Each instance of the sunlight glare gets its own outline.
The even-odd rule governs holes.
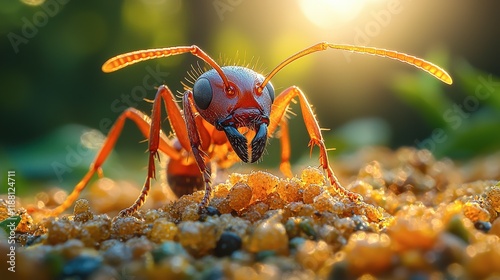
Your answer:
[[[367,2],[372,0],[299,0],[299,4],[303,12],[309,21],[321,28],[328,28],[340,23],[346,23],[356,18],[359,14]]]
[[[44,4],[45,0],[21,0],[21,2],[27,5],[32,6],[39,6],[43,4]]]

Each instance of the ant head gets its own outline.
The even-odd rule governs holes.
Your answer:
[[[202,117],[218,129],[224,131],[233,148],[243,162],[248,162],[251,157],[251,163],[259,159],[265,147],[267,138],[267,128],[272,104],[274,100],[274,89],[271,83],[267,83],[262,91],[259,87],[264,80],[263,76],[248,68],[239,66],[226,66],[221,68],[228,81],[231,91],[227,91],[223,79],[215,69],[209,70],[198,77],[193,86],[192,93],[196,108]]]
[[[227,115],[234,113],[235,110],[256,109],[260,111],[262,115],[268,116],[270,112],[270,108],[274,100],[275,94],[274,88],[271,83],[267,83],[263,90],[260,90],[260,84],[264,81],[264,77],[256,72],[248,68],[239,66],[226,66],[221,68],[228,81],[231,91],[227,91],[222,78],[214,69],[207,71],[198,77],[194,83],[192,91],[196,107],[202,116],[211,123],[215,123],[219,119],[227,117]]]

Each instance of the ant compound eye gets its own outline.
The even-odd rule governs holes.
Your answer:
[[[274,89],[271,83],[269,82],[268,82],[265,87],[270,97],[272,103],[273,101],[274,103],[275,95]]]
[[[199,108],[204,110],[208,108],[211,102],[213,95],[213,93],[211,85],[208,79],[204,78],[199,78],[195,83],[193,87],[193,92],[194,100],[196,104]]]

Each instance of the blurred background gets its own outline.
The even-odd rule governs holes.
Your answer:
[[[83,176],[113,122],[126,107],[133,106],[149,114],[152,105],[141,100],[154,98],[155,86],[165,83],[174,91],[183,92],[182,80],[198,59],[185,55],[144,62],[110,74],[101,72],[101,64],[114,55],[140,49],[197,44],[219,62],[255,65],[255,69],[265,74],[290,55],[319,41],[370,46],[397,50],[427,59],[447,69],[454,79],[452,87],[445,85],[424,72],[393,60],[332,50],[314,54],[296,61],[277,74],[272,81],[277,92],[295,84],[305,92],[313,105],[321,126],[330,130],[324,132],[328,147],[336,147],[331,159],[373,144],[391,147],[410,146],[431,149],[437,156],[466,159],[497,151],[500,146],[500,88],[498,54],[500,47],[499,20],[500,2],[492,0],[487,1],[421,0],[296,0],[292,1],[236,0],[186,1],[176,0],[75,1],[67,0],[13,0],[0,2],[0,81],[1,91],[0,114],[0,170],[15,169],[18,180],[31,186],[46,185],[70,188]],[[127,176],[141,184],[145,173],[147,144],[133,123],[128,123],[104,171],[111,177]],[[296,115],[291,120],[293,163],[309,157],[308,141],[299,108],[296,104],[292,110]],[[279,142],[272,141],[260,165],[267,169],[276,167],[279,162]],[[314,155],[310,164],[318,165]]]

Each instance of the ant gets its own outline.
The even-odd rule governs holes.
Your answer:
[[[354,201],[362,200],[361,196],[346,189],[341,185],[330,165],[320,127],[306,96],[297,86],[291,86],[277,96],[270,81],[272,77],[288,64],[302,57],[318,51],[336,49],[391,58],[413,65],[427,72],[447,84],[453,83],[451,77],[440,67],[417,57],[390,50],[368,47],[332,44],[322,42],[304,49],[284,60],[265,77],[251,69],[240,66],[220,66],[208,55],[196,45],[134,51],[113,57],[104,63],[102,70],[107,73],[115,71],[140,61],[189,53],[205,61],[212,69],[202,73],[197,73],[192,88],[185,86],[186,90],[182,97],[183,111],[179,106],[173,93],[166,85],[160,85],[154,98],[151,117],[134,108],[128,108],[120,115],[110,130],[106,140],[86,174],[62,204],[51,211],[51,215],[57,215],[63,212],[74,202],[96,172],[102,174],[101,167],[114,146],[127,119],[132,120],[149,142],[148,146],[149,154],[148,172],[141,193],[133,204],[119,213],[120,216],[131,215],[143,205],[150,189],[151,179],[155,178],[155,160],[159,159],[159,150],[170,158],[167,166],[168,182],[175,194],[179,196],[204,188],[205,193],[200,203],[200,209],[204,209],[209,203],[212,189],[211,183],[213,166],[226,168],[241,160],[246,163],[255,162],[261,158],[268,139],[280,126],[281,159],[280,170],[285,176],[292,177],[290,162],[290,141],[285,113],[293,99],[298,97],[305,125],[310,138],[309,147],[318,146],[320,151],[319,160],[321,166],[325,171],[331,184],[339,195]],[[161,129],[161,107],[162,100],[168,114],[168,118],[175,137],[167,137]]]

